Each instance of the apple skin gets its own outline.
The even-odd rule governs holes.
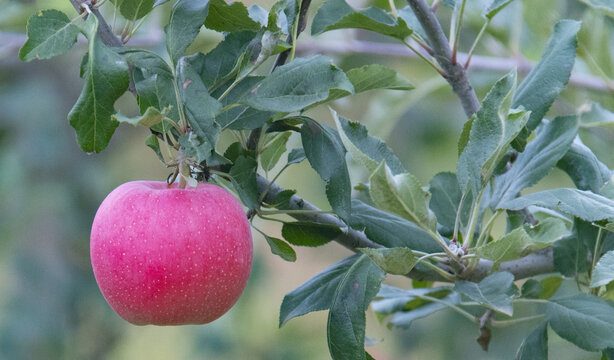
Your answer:
[[[90,252],[94,275],[103,295],[111,307],[125,320],[136,325],[154,324],[159,325],[204,324],[219,318],[233,306],[243,291],[251,271],[253,248],[250,227],[245,214],[239,202],[222,188],[209,184],[198,184],[197,188],[180,189],[175,183],[170,189],[165,182],[145,181],[133,181],[119,186],[108,195],[96,213],[91,232]]]

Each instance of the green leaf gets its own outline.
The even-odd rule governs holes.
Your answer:
[[[121,123],[123,122],[128,123],[134,126],[140,125],[148,128],[158,124],[163,121],[166,117],[166,115],[170,109],[168,108],[161,111],[153,107],[148,107],[144,114],[139,116],[133,117],[127,117],[118,113],[112,116],[115,120]]]
[[[606,285],[611,282],[614,278],[614,250],[609,251],[600,258],[593,271],[592,274],[590,287],[592,288],[601,286]]]
[[[548,360],[548,342],[547,329],[548,323],[544,322],[529,334],[523,341],[517,351],[515,358],[517,360]]]
[[[587,221],[595,221],[606,220],[611,223],[614,221],[614,200],[605,197],[588,191],[566,188],[559,188],[557,189],[547,190],[526,195],[503,203],[499,205],[500,208],[512,210],[520,210],[529,206],[539,206],[554,210],[564,214],[574,216]]]
[[[499,12],[513,1],[514,0],[492,0],[492,1],[489,5],[484,11],[482,15],[486,18],[488,19],[492,19]]]
[[[576,136],[578,127],[576,115],[575,116],[558,117],[551,121],[545,122],[537,128],[537,136],[529,143],[524,152],[519,155],[510,170],[497,178],[491,198],[491,207],[496,208],[496,203],[508,201],[516,197],[521,190],[535,184],[549,173],[554,166],[568,151],[573,140]]]
[[[346,75],[354,87],[354,94],[356,94],[371,90],[379,89],[402,90],[410,90],[415,87],[404,77],[395,71],[379,64],[370,64],[358,68],[354,68],[346,71]],[[327,99],[319,103],[324,103],[339,99],[351,94],[344,90],[332,90]]]
[[[306,156],[303,148],[295,148],[297,149],[292,149],[288,154],[287,160],[287,164],[294,164],[299,163],[306,159]]]
[[[46,59],[63,54],[72,48],[77,39],[79,32],[79,28],[71,23],[70,19],[62,12],[57,10],[43,10],[32,16],[28,19],[27,28],[27,40],[19,51],[19,56],[20,60],[28,62],[34,59]]]
[[[164,163],[164,158],[160,150],[160,147],[158,139],[156,135],[152,134],[150,134],[146,139],[145,144],[154,151],[160,161]]]
[[[560,240],[570,235],[570,233],[564,221],[558,218],[551,217],[540,220],[538,224],[534,226],[527,224],[524,225],[524,229],[531,239],[531,242],[526,250],[531,251],[539,250]]]
[[[409,273],[417,263],[418,259],[414,257],[411,249],[404,247],[397,247],[393,248],[380,248],[380,249],[364,248],[359,250],[365,254],[383,270],[387,273],[398,275],[405,275]]]
[[[275,114],[272,112],[257,110],[248,106],[241,105],[237,106],[235,106],[224,111],[216,117],[216,121],[223,129],[242,130],[251,130],[262,126]],[[236,104],[255,86],[262,81],[263,77],[247,77],[232,89],[222,100],[223,107]],[[217,98],[221,95],[225,87],[221,87],[211,95]]]
[[[400,216],[415,223],[421,227],[436,230],[437,221],[428,206],[430,198],[430,193],[424,190],[416,177],[408,173],[393,175],[383,160],[369,178],[370,184],[370,194],[373,201],[378,208]]]
[[[413,31],[402,17],[396,18],[380,8],[376,7],[372,7],[362,10],[355,10],[343,0],[327,0],[324,4],[318,11],[313,19],[311,32],[314,36],[330,30],[351,28],[360,29],[376,32],[380,34],[393,37],[402,40],[411,35]]]
[[[457,176],[460,187],[464,191],[468,184],[475,197],[490,179],[499,161],[505,154],[511,141],[517,136],[526,123],[529,114],[523,111],[510,113],[509,111],[516,84],[516,72],[512,71],[496,82],[484,100],[473,121],[468,142],[461,155],[457,167]]]
[[[586,247],[582,241],[578,236],[569,236],[554,243],[553,248],[553,261],[555,270],[559,272],[564,276],[569,277],[574,277],[581,273],[586,272],[588,268],[587,258],[588,252]]]
[[[369,136],[365,127],[360,123],[350,121],[342,117],[339,117],[335,111],[331,109],[332,114],[341,139],[345,148],[358,160],[371,172],[375,171],[382,160],[385,160],[391,171],[395,175],[406,172],[401,162],[398,158],[386,144],[379,139]]]
[[[155,6],[160,5],[153,2],[156,0],[112,0],[111,2],[118,8],[121,14],[124,18],[128,20],[133,21],[137,20],[143,17],[152,11]]]
[[[476,249],[476,254],[481,257],[491,260],[497,265],[502,262],[520,258],[526,248],[530,244],[531,240],[524,228],[517,228],[500,239],[487,244]]]
[[[282,240],[277,238],[271,237],[263,234],[267,242],[270,247],[272,253],[281,257],[284,261],[295,262],[296,260],[296,254],[292,247]]]
[[[167,49],[173,64],[177,64],[180,57],[182,57],[189,46],[197,36],[207,17],[209,8],[209,0],[177,0],[172,8],[168,24],[165,28]]]
[[[157,54],[151,51],[141,49],[123,48],[116,50],[124,56],[129,63],[140,69],[143,73],[144,77],[150,77],[156,75],[171,79],[173,78],[173,72],[166,61]]]
[[[257,86],[251,90],[241,102],[257,109],[268,111],[290,112],[299,111],[308,106],[327,99],[331,91],[335,89],[344,91],[351,95],[354,91],[353,86],[343,71],[334,66],[329,58],[319,55],[308,58],[298,58],[287,64],[277,68]]]
[[[614,347],[614,337],[611,336],[614,331],[614,308],[607,302],[595,296],[581,293],[574,295],[565,297],[550,299],[546,307],[546,315],[551,327],[558,335],[585,350],[592,351],[602,350],[608,347]]]
[[[538,64],[527,76],[519,86],[514,97],[513,107],[523,106],[526,110],[532,112],[526,125],[528,130],[523,131],[519,139],[514,142],[514,147],[519,150],[523,149],[531,130],[535,129],[547,112],[555,99],[567,84],[575,61],[577,42],[576,36],[580,28],[580,22],[571,20],[561,20],[555,25],[553,33],[548,41],[546,48]]]
[[[351,267],[361,255],[357,254],[346,258],[328,267],[291,292],[285,295],[280,310],[279,326],[281,327],[291,319],[311,312],[325,310],[329,309],[331,304],[336,290],[342,279]]]
[[[90,16],[84,25],[89,40],[88,57],[85,78],[85,84],[79,97],[68,116],[71,126],[76,130],[78,143],[85,152],[100,152],[105,148],[119,123],[111,119],[114,112],[114,103],[127,89],[129,85],[129,74],[128,67],[123,58],[111,49],[105,46],[99,38],[97,31],[98,27],[98,19],[94,16]]]
[[[413,288],[408,290],[404,290],[394,287],[386,285],[382,285],[381,289],[372,305],[373,310],[380,320],[388,315],[393,314],[388,324],[405,328],[410,326],[413,321],[419,319],[446,308],[450,305],[458,304],[461,300],[459,293],[451,292],[451,287],[419,288]],[[420,297],[427,296],[441,300],[441,302],[434,302]]]
[[[391,214],[368,205],[358,200],[352,200],[352,214],[349,222],[350,226],[358,230],[363,230],[370,240],[388,247],[408,247],[408,248],[429,253],[441,251],[441,249],[428,233],[421,229],[416,225],[404,219]]]
[[[590,110],[579,114],[580,126],[584,128],[593,128],[597,127],[607,129],[614,130],[614,113],[611,112],[605,109],[598,103],[590,103]]]
[[[204,24],[207,28],[221,32],[234,32],[246,30],[257,32],[261,27],[261,25],[250,17],[248,10],[243,3],[239,2],[227,3],[223,0],[210,0],[209,13]]]
[[[296,194],[296,190],[284,190],[279,193],[276,195],[274,203],[274,207],[280,210],[289,210],[292,196]]]
[[[329,202],[334,212],[344,219],[349,218],[351,211],[351,184],[345,158],[345,151],[336,131],[309,118],[301,117],[304,123],[301,129],[301,137],[305,154],[311,165],[326,183],[326,194]]]
[[[145,113],[150,106],[159,109],[169,108],[170,110],[167,117],[178,123],[179,119],[177,100],[174,83],[175,79],[172,71],[168,64],[158,55],[150,51],[139,49],[120,49],[118,50],[135,69],[133,75],[137,92],[137,99],[141,113]],[[164,133],[170,129],[170,124],[162,123],[152,128],[156,131]]]
[[[257,183],[256,172],[258,164],[253,158],[241,155],[236,160],[229,173],[232,183],[236,190],[244,205],[251,209],[257,209],[259,205],[259,195]]]
[[[297,0],[278,0],[271,8],[268,14],[267,23],[267,29],[272,32],[281,32],[289,36],[292,32],[293,27],[298,11],[298,4]]]
[[[199,75],[206,87],[211,90],[220,88],[224,83],[234,79],[234,77],[240,69],[245,56],[248,56],[250,42],[252,42],[256,36],[254,32],[244,31],[236,33],[229,33],[224,38],[217,46],[206,54],[199,53],[186,57],[185,61],[189,63]],[[251,89],[242,89],[238,94],[242,95]],[[216,92],[216,98],[220,96],[225,89]],[[225,104],[226,106],[235,102],[229,102]],[[247,82],[248,84],[255,85],[255,83]],[[261,80],[260,77],[255,79]]]
[[[330,354],[333,359],[362,360],[366,359],[364,350],[365,328],[366,323],[365,312],[371,301],[378,292],[385,275],[383,271],[365,255],[362,255],[350,268],[342,278],[335,292],[330,308],[327,327],[327,335]]]
[[[262,153],[260,157],[261,163],[262,168],[267,172],[273,169],[281,157],[286,151],[286,144],[291,134],[290,132],[286,132],[279,135],[271,142],[267,146]]]
[[[350,69],[345,73],[354,86],[355,93],[359,93],[375,89],[408,90],[414,89],[414,86],[405,78],[394,70],[379,64],[371,64],[356,68]]]
[[[302,222],[294,222],[284,223],[282,227],[282,237],[292,245],[315,247],[324,245],[338,237],[342,232],[337,226],[310,222]]]
[[[563,278],[556,276],[552,276],[541,280],[542,289],[540,293],[538,298],[543,299],[548,299],[554,295],[560,287],[563,281]]]
[[[454,290],[483,305],[491,309],[509,316],[513,315],[512,297],[516,294],[517,290],[513,283],[514,277],[511,273],[505,272],[497,272],[476,283],[465,281],[457,281],[454,286]]]
[[[222,108],[221,103],[209,95],[207,89],[198,74],[188,61],[183,58],[179,61],[178,68],[178,82],[179,92],[184,105],[184,112],[191,129],[191,132],[179,138],[180,144],[184,147],[185,155],[194,157],[198,163],[208,159],[214,151],[221,129],[214,119],[220,112]]]
[[[614,5],[611,1],[605,0],[579,0],[582,2],[593,8],[598,10],[607,15],[611,17],[614,17]]]
[[[442,172],[435,175],[431,180],[429,184],[429,190],[432,195],[429,204],[430,209],[435,213],[438,222],[441,226],[440,232],[445,235],[451,235],[454,230],[455,223],[458,210],[462,196],[462,192],[459,186],[457,178],[454,173]],[[472,201],[472,197],[469,193],[463,203],[463,208],[461,212],[460,223],[462,227],[468,223]]]
[[[543,289],[541,282],[537,280],[533,279],[528,279],[523,285],[521,289],[521,297],[534,299],[539,297]]]
[[[390,320],[389,324],[397,327],[406,328],[410,326],[412,322],[418,319],[423,318],[441,310],[448,308],[449,306],[457,304],[461,302],[461,296],[457,293],[447,291],[447,296],[440,298],[440,302],[433,302],[425,300],[420,300],[420,306],[413,309],[409,309],[409,311],[400,311],[394,314]],[[438,297],[429,292],[428,296],[434,297]]]
[[[594,153],[582,143],[579,137],[575,137],[571,147],[562,159],[557,163],[557,167],[564,171],[570,176],[576,187],[582,190],[589,190],[595,193],[599,193],[603,186],[609,181],[612,173],[605,164],[598,160]]]

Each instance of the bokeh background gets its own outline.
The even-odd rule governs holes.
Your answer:
[[[314,313],[291,321],[278,329],[278,312],[283,296],[326,267],[351,253],[334,243],[315,249],[297,249],[297,263],[288,263],[271,254],[263,238],[254,231],[255,261],[249,284],[236,306],[219,320],[204,326],[159,327],[136,327],[121,320],[107,305],[96,286],[89,259],[89,230],[98,205],[111,190],[123,182],[139,179],[164,180],[168,172],[144,144],[147,130],[120,125],[108,148],[100,154],[86,155],[78,147],[66,118],[82,87],[78,66],[86,49],[82,41],[68,54],[48,61],[18,62],[17,51],[23,42],[27,18],[41,8],[60,8],[71,17],[77,15],[67,0],[0,0],[0,359],[329,359],[326,341],[326,312]],[[456,142],[465,118],[461,106],[444,81],[431,68],[414,58],[374,54],[328,53],[344,69],[375,62],[385,64],[399,71],[414,83],[417,89],[409,92],[381,91],[371,92],[337,102],[334,107],[343,116],[364,123],[372,133],[386,140],[410,171],[425,184],[439,171],[454,171],[457,158]],[[593,86],[570,85],[552,107],[550,115],[575,114],[579,106],[594,100],[614,110],[613,92],[601,89],[614,74],[611,58],[613,21],[576,0],[517,0],[497,16],[477,49],[478,54],[527,62],[538,60],[556,20],[563,18],[585,20],[575,72],[581,76],[592,75]],[[533,324],[494,330],[490,350],[484,353],[476,342],[477,328],[451,311],[445,310],[414,323],[409,329],[389,329],[369,311],[367,333],[373,345],[367,350],[378,359],[513,359],[515,350]],[[327,209],[323,183],[306,162],[287,171],[278,181],[314,203]],[[300,39],[299,55],[317,51],[318,46],[353,40],[386,42],[390,40],[359,31],[335,31],[313,39],[307,30]],[[170,8],[168,4],[156,9],[132,41],[160,52],[164,50],[161,30]],[[610,168],[614,168],[613,133],[582,131],[582,138]],[[487,0],[470,0],[459,48],[466,52],[483,23],[479,10]],[[551,359],[600,359],[599,354],[583,352],[550,333]],[[504,70],[473,68],[469,74],[480,98]],[[221,38],[220,34],[203,30],[192,50],[207,52]],[[562,173],[557,170],[531,190],[572,184]],[[128,115],[136,113],[135,100],[128,94],[119,100],[116,107]],[[331,122],[329,111],[323,107],[311,111],[309,115],[323,122]],[[365,181],[367,174],[351,162],[353,183]],[[351,1],[352,6],[363,7],[374,4],[387,8],[386,0]],[[272,235],[279,235],[279,225],[260,222],[259,227]],[[451,11],[442,6],[439,12],[444,27],[448,27]],[[403,287],[410,287],[408,279],[389,277],[388,282]],[[249,1],[269,9],[273,1]],[[110,2],[101,8],[106,15],[113,14]],[[311,18],[322,1],[312,4]]]

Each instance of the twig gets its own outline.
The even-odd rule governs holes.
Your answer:
[[[423,28],[430,41],[435,58],[446,74],[446,79],[459,99],[468,118],[472,116],[479,108],[480,104],[476,94],[468,80],[464,67],[459,63],[453,61],[453,55],[445,35],[438,20],[432,10],[424,0],[407,0]]]

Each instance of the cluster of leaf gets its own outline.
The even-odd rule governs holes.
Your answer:
[[[305,110],[340,98],[373,89],[411,90],[411,84],[392,70],[376,64],[343,71],[322,55],[295,59],[265,75],[259,68],[271,57],[292,47],[287,38],[295,40],[300,3],[293,0],[281,0],[269,10],[216,0],[176,0],[165,28],[167,55],[139,49],[109,47],[100,40],[98,18],[90,14],[86,21],[72,20],[57,10],[41,11],[28,22],[28,41],[20,52],[21,59],[48,58],[68,51],[82,32],[90,42],[82,63],[83,91],[68,117],[84,152],[103,151],[120,121],[143,125],[154,131],[146,143],[166,162],[160,138],[197,164],[217,165],[247,207],[258,212],[262,206],[291,210],[295,191],[281,191],[274,200],[263,203],[266,191],[257,173],[260,168],[267,174],[277,166],[293,133],[299,134],[302,146],[289,152],[285,168],[306,159],[326,183],[326,194],[334,214],[348,226],[333,226],[304,221],[284,223],[282,230],[283,240],[264,235],[273,252],[292,262],[297,257],[291,246],[320,246],[351,231],[360,231],[381,248],[369,249],[334,264],[286,296],[281,307],[280,326],[292,318],[312,311],[329,310],[327,333],[330,352],[334,359],[365,359],[365,312],[372,300],[374,311],[393,326],[407,326],[414,320],[448,307],[462,312],[477,323],[484,310],[497,313],[493,325],[514,314],[514,303],[533,302],[544,315],[542,322],[520,347],[518,358],[545,358],[547,350],[546,326],[585,350],[598,351],[614,347],[614,310],[607,300],[612,297],[614,231],[614,193],[610,171],[577,136],[579,126],[612,126],[612,115],[597,105],[585,114],[544,119],[546,112],[567,83],[575,60],[579,22],[564,20],[558,23],[539,63],[518,86],[515,71],[497,81],[482,102],[482,107],[466,124],[459,142],[459,160],[456,173],[439,173],[424,188],[383,142],[368,135],[364,127],[333,113],[336,129],[303,115]],[[396,15],[376,7],[357,11],[342,0],[327,0],[312,21],[312,34],[343,28],[361,28],[404,41],[409,37],[428,45],[425,35],[410,7],[398,10]],[[512,274],[501,270],[507,262],[552,247],[555,270],[565,277],[573,277],[592,293],[553,298],[562,278],[530,279],[518,291]],[[431,283],[409,290],[380,285],[387,274],[424,274],[455,282],[454,286],[432,287]],[[545,177],[556,166],[568,174],[578,188],[549,190],[518,197],[521,191]],[[369,171],[369,184],[361,186],[367,201],[351,200],[352,185],[346,161],[347,151]],[[224,39],[209,53],[184,54],[203,27],[224,33]],[[166,1],[117,1],[113,2],[127,19],[138,19]],[[115,112],[114,102],[131,87],[132,82],[142,116],[130,119]],[[505,213],[509,224],[505,235],[495,240],[489,233],[496,217]],[[458,280],[476,267],[489,267],[491,274],[478,283]],[[217,144],[222,131],[235,131],[241,140],[222,151]],[[483,14],[489,20],[511,1],[494,0]],[[255,146],[248,146],[244,131],[260,130]]]
[[[363,230],[370,239],[385,247],[381,249],[363,249],[363,255],[354,255],[328,268],[286,296],[281,308],[280,323],[312,311],[329,309],[328,338],[332,358],[364,359],[370,356],[364,352],[365,323],[363,311],[374,298],[373,308],[381,319],[389,318],[388,325],[406,327],[413,321],[445,308],[457,309],[477,323],[485,309],[505,318],[513,316],[515,303],[533,303],[538,315],[526,319],[542,321],[520,346],[517,355],[519,359],[547,359],[547,325],[565,339],[585,350],[611,352],[614,342],[610,335],[614,329],[614,309],[610,304],[614,264],[613,237],[614,204],[611,181],[613,173],[580,141],[578,127],[611,127],[612,115],[596,104],[586,113],[547,120],[543,117],[568,81],[576,54],[579,22],[564,20],[558,23],[539,63],[518,87],[514,70],[499,80],[484,99],[481,108],[466,124],[460,139],[457,173],[439,173],[432,179],[427,190],[401,164],[384,143],[368,135],[364,127],[333,114],[339,136],[337,142],[370,172],[368,186],[361,186],[372,204],[352,200],[349,216],[333,208],[351,227]],[[424,265],[415,254],[440,252],[436,245],[449,242],[448,237],[464,241],[469,265],[490,264],[491,274],[478,283],[458,280],[450,287],[402,289],[380,285],[386,274],[408,274]],[[562,276],[526,280],[520,292],[513,282],[515,277],[507,271],[498,271],[501,264],[552,247],[554,269],[564,277],[575,278],[586,293],[553,297],[562,281]],[[520,196],[520,192],[544,178],[556,166],[570,176],[577,188],[561,188]],[[482,222],[489,216],[493,221],[501,213],[508,214],[508,228],[505,235],[495,240],[490,235],[492,221]],[[316,26],[319,21],[333,19],[332,12],[323,17],[323,9],[348,9],[335,0],[326,2],[314,20],[314,31],[336,29]],[[376,9],[353,13],[341,22],[344,26],[352,19],[360,17],[363,30],[368,22],[363,13]],[[504,326],[506,320],[493,320],[492,326]],[[370,29],[393,37],[382,29]]]

